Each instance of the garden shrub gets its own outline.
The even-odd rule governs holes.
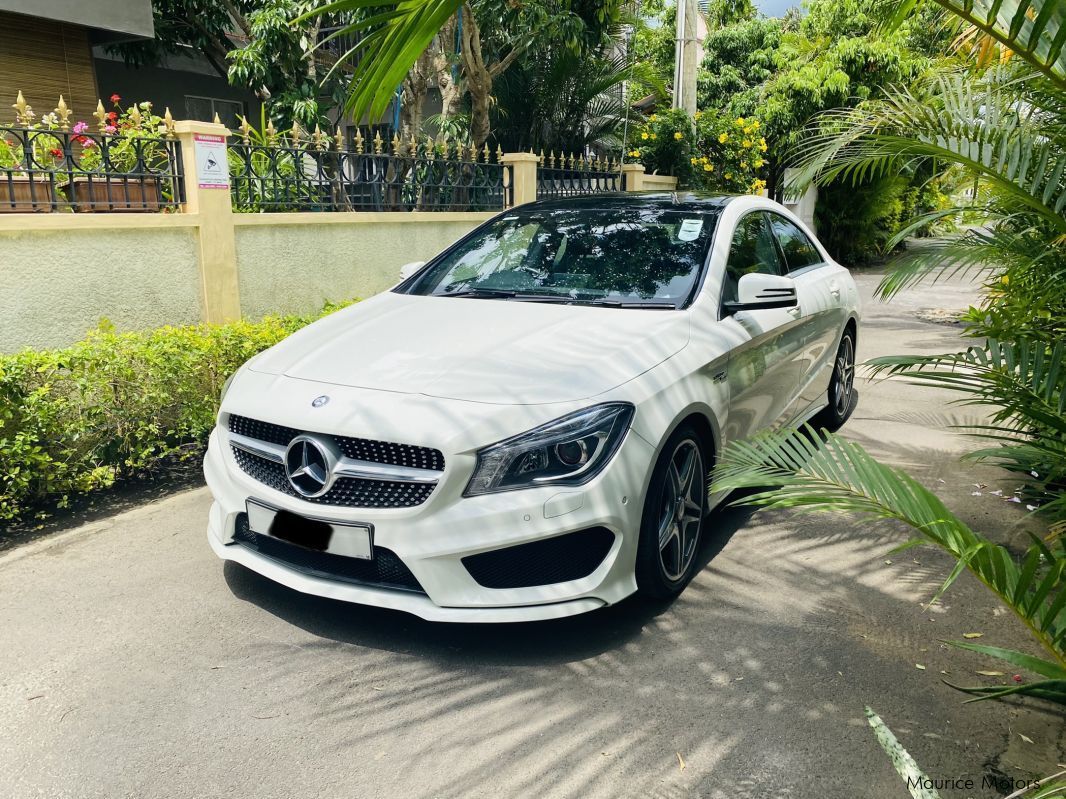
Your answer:
[[[214,325],[168,326],[148,331],[119,333],[107,322],[68,348],[0,355],[0,519],[14,519],[42,500],[54,498],[64,505],[69,495],[110,485],[118,477],[149,468],[168,456],[199,453],[214,423],[223,382],[245,361],[319,317],[292,315]],[[322,316],[344,306],[327,304]]]
[[[698,112],[691,119],[683,109],[674,109],[651,115],[636,132],[635,145],[627,154],[627,159],[643,163],[647,172],[676,176],[681,187],[733,193],[759,193],[767,187],[760,176],[764,170],[767,144],[761,133],[761,124],[756,118],[730,117],[718,112]]]

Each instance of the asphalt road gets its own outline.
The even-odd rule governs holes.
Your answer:
[[[905,534],[843,517],[720,512],[703,556],[706,566],[678,602],[666,607],[630,602],[573,620],[514,626],[451,626],[300,595],[213,557],[204,537],[209,495],[199,488],[0,555],[0,797],[256,797],[647,797],[906,797],[906,793],[862,716],[866,704],[881,714],[931,777],[975,780],[975,789],[942,792],[944,797],[1004,795],[980,786],[985,776],[1046,773],[1064,759],[1065,721],[1034,708],[987,703],[965,706],[941,677],[968,684],[990,681],[974,672],[997,667],[938,641],[980,631],[988,644],[1025,645],[1016,625],[982,588],[964,577],[932,611],[922,607],[947,571],[947,558],[925,549],[885,555]],[[860,385],[861,403],[846,432],[882,456],[911,470],[972,523],[1006,538],[1017,535],[1024,511],[989,492],[1017,485],[995,470],[958,464],[970,442],[944,430],[944,395],[895,382]],[[859,356],[953,349],[958,329],[919,320],[921,309],[964,307],[973,295],[967,287],[923,287],[888,306],[868,305]],[[877,277],[858,278],[868,297]]]

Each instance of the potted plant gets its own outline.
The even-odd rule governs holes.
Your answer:
[[[121,99],[117,94],[110,97],[115,109],[99,117],[103,134],[98,141],[83,135],[89,126],[81,121],[74,126],[75,140],[82,147],[77,172],[67,188],[67,196],[76,212],[103,210],[125,212],[154,212],[161,208],[164,192],[161,178],[169,173],[170,154],[165,141],[166,129],[163,119],[152,113],[152,103],[146,102],[132,105],[123,112],[120,105]]]
[[[54,189],[55,183],[54,171],[57,165],[64,161],[64,154],[60,140],[48,132],[54,128],[56,121],[54,113],[45,115],[39,125],[32,122],[32,111],[27,104],[20,111],[20,127],[5,128],[0,135],[0,213],[51,212],[56,206]]]

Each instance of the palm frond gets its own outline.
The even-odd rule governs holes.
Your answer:
[[[970,73],[956,72],[938,75],[923,84],[891,88],[885,99],[852,108],[825,112],[810,126],[796,153],[800,171],[796,180],[798,185],[844,178],[859,182],[899,172],[928,161],[956,165],[990,185],[1003,199],[1004,204],[1015,204],[1040,218],[1052,228],[1066,234],[1066,157],[1061,138],[1048,136],[1040,110],[1020,101],[1014,71],[998,67],[976,82]]]
[[[1029,629],[1036,642],[1058,663],[1066,666],[1066,636],[1064,574],[1066,558],[1052,552],[1041,542],[1032,546],[1020,566],[1005,548],[979,535],[952,513],[937,496],[900,470],[879,463],[860,446],[823,431],[820,437],[809,428],[802,431],[776,431],[727,445],[715,470],[711,493],[744,489],[761,489],[734,502],[762,507],[848,512],[898,522],[914,530],[922,542],[937,546],[952,555],[960,565],[945,581],[937,593],[942,593],[964,568],[968,570],[1016,614]]]
[[[897,773],[906,784],[913,799],[940,799],[940,794],[932,787],[923,787],[933,783],[898,740],[890,729],[870,707],[865,707],[865,714],[879,744],[889,757]]]
[[[358,120],[366,116],[377,118],[385,111],[405,76],[447,21],[464,4],[462,0],[337,0],[310,11],[300,19],[323,15],[360,15],[371,11],[370,16],[357,19],[332,35],[341,37],[359,34],[366,34],[338,63],[358,54],[344,110]]]
[[[1059,0],[933,0],[941,7],[1007,48],[1016,56],[1024,60],[1061,86],[1066,87],[1066,7]],[[915,9],[918,0],[902,0],[888,26],[896,27]]]

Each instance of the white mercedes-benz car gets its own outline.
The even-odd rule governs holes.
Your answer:
[[[708,473],[723,445],[761,430],[811,420],[830,429],[842,425],[852,410],[859,301],[854,283],[795,216],[763,197],[615,194],[535,202],[502,212],[427,263],[405,266],[404,280],[391,290],[332,314],[249,360],[228,382],[203,469],[214,498],[207,536],[215,553],[300,592],[401,610],[432,620],[496,622],[557,618],[594,610],[635,594],[667,599],[680,593],[697,569],[700,538],[715,519],[707,513],[721,497],[708,497]]]

